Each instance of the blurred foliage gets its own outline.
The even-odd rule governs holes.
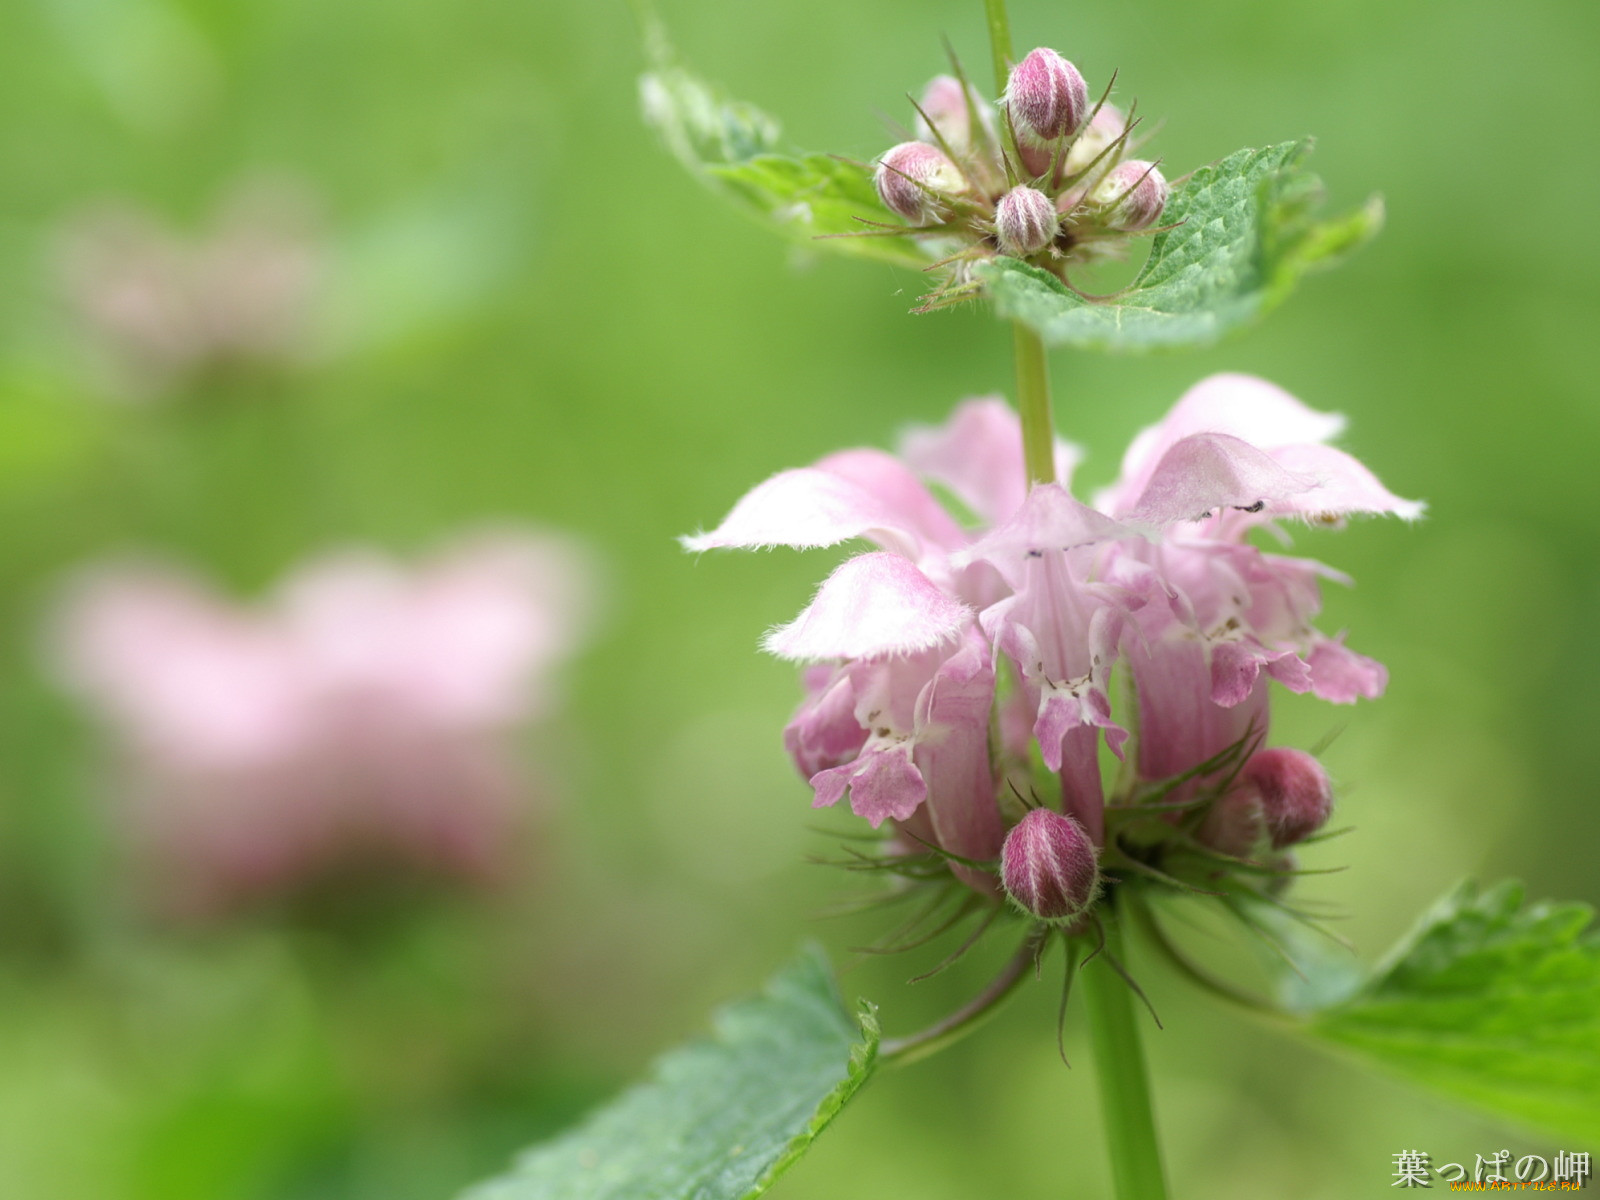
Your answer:
[[[496,1172],[514,1148],[563,1126],[819,931],[839,956],[882,930],[873,916],[817,925],[809,918],[851,885],[801,860],[824,848],[777,737],[797,692],[791,669],[754,653],[761,629],[793,615],[832,560],[827,554],[685,558],[672,536],[714,521],[752,481],[846,444],[874,444],[1009,380],[1008,335],[986,314],[905,315],[919,281],[892,267],[798,254],[704,196],[638,119],[636,33],[621,5],[177,0],[21,0],[0,43],[0,271],[0,1063],[0,1195],[118,1200],[421,1200]],[[1317,849],[1315,865],[1351,868],[1305,886],[1351,911],[1342,929],[1370,956],[1461,875],[1528,877],[1533,895],[1600,901],[1596,872],[1600,568],[1593,460],[1600,446],[1599,245],[1584,229],[1600,163],[1585,153],[1600,104],[1600,29],[1581,0],[1411,0],[1306,7],[1255,0],[1078,7],[1015,0],[1017,44],[1051,43],[1165,124],[1155,149],[1180,173],[1235,150],[1315,134],[1332,212],[1382,192],[1389,224],[1380,240],[1239,339],[1198,354],[1126,360],[1063,352],[1054,358],[1062,432],[1090,448],[1085,485],[1109,480],[1126,439],[1205,372],[1247,369],[1351,420],[1348,443],[1396,492],[1430,501],[1428,521],[1296,534],[1296,548],[1350,571],[1360,586],[1331,592],[1325,624],[1392,668],[1389,696],[1349,711],[1281,696],[1273,739],[1303,746],[1341,729],[1328,754],[1354,834]],[[90,728],[49,682],[40,643],[63,572],[120,549],[155,549],[251,595],[311,552],[358,541],[410,552],[467,523],[517,518],[591,537],[611,565],[610,625],[573,672],[566,713],[529,739],[551,812],[522,886],[492,901],[437,901],[355,928],[276,922],[181,932],[150,925],[120,886],[101,787],[108,764]],[[317,199],[332,258],[310,360],[272,372],[192,379],[157,399],[116,401],[64,302],[55,263],[65,222],[110,197],[194,230],[236,182],[265,173],[302,180]],[[1149,1042],[1178,1194],[1348,1197],[1387,1187],[1395,1151],[1557,1150],[1269,1035],[1136,961],[1168,1028]],[[1066,1169],[1086,1196],[1105,1190],[1092,1087],[1055,1057],[1052,986],[1042,986],[958,1048],[880,1080],[778,1189],[787,1197],[1057,1195]],[[689,62],[783,121],[793,141],[866,160],[896,138],[875,114],[909,120],[903,95],[943,68],[941,32],[975,65],[987,56],[977,0],[904,6],[824,0],[743,8],[670,0],[663,12]],[[900,983],[929,963],[868,963],[844,975],[900,1033],[948,1009],[983,977],[983,956],[925,985]]]

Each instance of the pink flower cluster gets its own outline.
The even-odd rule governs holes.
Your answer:
[[[588,571],[575,547],[551,537],[499,535],[463,543],[417,569],[405,569],[376,554],[351,553],[308,564],[286,580],[268,602],[252,611],[230,604],[184,576],[157,568],[105,568],[81,580],[67,601],[57,632],[62,675],[106,724],[124,760],[119,799],[135,858],[162,908],[196,914],[228,909],[258,898],[283,896],[369,863],[488,881],[506,871],[528,793],[506,735],[548,707],[551,669],[570,654],[581,633]]]
[[[896,456],[870,449],[848,450],[773,477],[746,494],[716,529],[684,539],[687,548],[823,547],[861,538],[878,546],[839,565],[798,618],[766,635],[767,650],[805,664],[806,698],[786,730],[786,745],[822,807],[844,799],[876,827],[887,820],[953,855],[982,862],[996,859],[1007,831],[1000,792],[1006,772],[1029,761],[1033,741],[1046,767],[1060,777],[1063,810],[1101,844],[1106,800],[1099,765],[1100,738],[1120,755],[1129,731],[1113,712],[1108,687],[1114,664],[1125,663],[1137,696],[1137,769],[1143,779],[1162,779],[1196,767],[1267,723],[1268,680],[1342,704],[1382,693],[1384,667],[1314,628],[1321,579],[1341,577],[1317,562],[1265,552],[1247,538],[1252,530],[1290,519],[1330,523],[1359,512],[1419,516],[1422,505],[1393,496],[1359,461],[1327,443],[1341,430],[1342,418],[1313,411],[1271,383],[1240,375],[1218,375],[1191,388],[1160,423],[1139,433],[1123,459],[1121,478],[1087,505],[1072,496],[1065,482],[1078,455],[1064,442],[1055,447],[1059,482],[1026,488],[1019,422],[1000,399],[967,400],[944,427],[911,431]],[[979,520],[976,529],[963,525],[934,497],[930,484],[947,490]],[[958,865],[955,871],[973,885],[993,891],[993,876]]]

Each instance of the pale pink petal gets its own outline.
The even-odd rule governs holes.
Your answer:
[[[937,427],[914,426],[901,440],[901,455],[916,472],[944,486],[986,523],[993,525],[1008,519],[1020,508],[1028,490],[1019,418],[1013,409],[997,396],[964,401],[944,425]],[[1057,479],[1066,486],[1083,454],[1080,449],[1058,439],[1054,445]]]
[[[1271,651],[1246,641],[1228,641],[1211,646],[1211,701],[1224,707],[1232,707],[1243,702],[1253,691],[1261,672],[1265,670],[1274,678],[1294,692],[1303,692],[1311,689],[1310,669],[1291,651]]]
[[[396,654],[406,666],[402,676],[408,703],[441,723],[471,727],[502,725],[541,714],[550,700],[552,667],[578,650],[594,621],[597,604],[596,572],[581,546],[551,535],[500,533],[473,537],[417,574],[405,602],[407,643]]]
[[[695,552],[718,548],[761,548],[782,545],[798,548],[823,548],[862,536],[913,559],[936,548],[953,548],[965,541],[965,536],[911,472],[894,457],[880,451],[864,449],[836,453],[812,467],[782,471],[749,491],[714,531],[680,538],[681,544]]]
[[[1212,758],[1246,736],[1263,737],[1268,725],[1268,682],[1258,676],[1250,691],[1229,708],[1213,701],[1213,666],[1203,642],[1174,630],[1169,638],[1151,638],[1139,645],[1130,644],[1125,654],[1135,685],[1139,710],[1138,766],[1141,779],[1159,780],[1183,773]],[[1199,783],[1191,781],[1170,798],[1177,802],[1190,796]]]
[[[1390,514],[1409,520],[1418,519],[1426,509],[1423,503],[1398,497],[1383,486],[1372,472],[1351,455],[1332,447],[1308,444],[1288,446],[1272,451],[1270,456],[1288,471],[1315,481],[1313,489],[1289,499],[1289,510],[1306,518],[1336,517],[1351,513]]]
[[[877,552],[854,557],[838,567],[823,584],[809,606],[790,624],[771,630],[763,641],[764,648],[779,657],[799,661],[905,655],[929,649],[956,638],[971,620],[970,609],[943,591],[908,560],[896,554]]]
[[[915,812],[927,795],[927,785],[911,758],[912,745],[908,739],[884,739],[872,738],[855,761],[820,773],[811,780],[815,793],[814,807],[825,807],[837,802],[848,787],[852,811],[866,819],[876,828],[888,819],[906,820]]]
[[[1030,492],[1021,508],[1009,519],[966,550],[950,556],[957,567],[977,560],[992,563],[1013,587],[1017,587],[1026,566],[1050,551],[1070,551],[1135,535],[1133,530],[1076,500],[1059,484],[1038,485]]]
[[[1052,771],[1062,770],[1064,752],[1063,739],[1074,730],[1085,726],[1106,729],[1108,747],[1119,755],[1128,734],[1112,720],[1108,699],[1102,690],[1091,685],[1075,689],[1048,686],[1042,689],[1040,706],[1034,729],[1044,763]]]
[[[807,696],[784,731],[785,745],[802,777],[809,779],[823,771],[849,762],[859,752],[868,734],[855,715],[856,695],[849,668],[823,665],[808,668],[805,673]]]
[[[220,765],[261,762],[291,752],[315,732],[316,718],[288,642],[265,622],[232,611],[192,581],[153,567],[106,568],[83,579],[66,601],[58,627],[58,656],[66,679],[128,742],[168,763]]]
[[[1263,513],[1268,517],[1291,509],[1296,497],[1317,487],[1317,479],[1287,470],[1265,452],[1237,438],[1221,434],[1195,434],[1176,443],[1168,449],[1150,475],[1148,483],[1127,517],[1135,523],[1160,527],[1177,522],[1201,520],[1224,508]]]
[[[1099,727],[1092,725],[1080,725],[1066,731],[1061,744],[1061,765],[1059,769],[1063,812],[1079,821],[1097,845],[1104,845],[1104,787],[1101,775],[1099,748]],[[1107,741],[1113,737],[1113,730],[1107,729]]]
[[[955,549],[969,540],[959,526],[908,465],[895,456],[876,449],[858,448],[832,454],[815,464],[815,468],[852,483],[875,498],[885,511],[894,515],[899,526],[916,536],[925,551],[934,548]]]
[[[1261,378],[1232,373],[1211,376],[1197,383],[1182,396],[1162,421],[1141,431],[1131,443],[1123,461],[1120,480],[1095,497],[1095,506],[1116,515],[1131,509],[1144,492],[1158,463],[1173,445],[1192,434],[1209,432],[1231,435],[1264,449],[1303,443],[1322,443],[1338,435],[1344,425],[1343,416],[1313,411],[1284,390]]]
[[[989,753],[990,713],[995,691],[995,672],[988,643],[976,629],[970,629],[960,649],[944,662],[919,698],[914,759],[928,788],[924,811],[930,814],[935,844],[958,856],[983,862],[997,856],[1005,834],[996,798],[997,784]],[[993,887],[993,876],[954,863],[952,870],[969,885],[985,889]]]
[[[1375,699],[1385,691],[1388,677],[1386,667],[1374,660],[1350,650],[1344,645],[1341,639],[1324,639],[1315,646],[1309,656],[1313,693],[1321,698],[1336,703],[1353,703],[1359,698]]]

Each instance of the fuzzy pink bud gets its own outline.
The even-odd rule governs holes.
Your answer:
[[[1089,107],[1088,86],[1074,65],[1053,50],[1041,47],[1030,52],[1011,72],[1006,95],[1006,102],[1019,135],[1029,136],[1042,141],[1055,141],[1075,133],[1083,123]]]
[[[1044,193],[1027,186],[1017,186],[1002,196],[996,207],[995,224],[1000,247],[1006,254],[1016,257],[1024,257],[1044,248],[1054,240],[1058,227],[1058,217],[1052,202]]]
[[[912,225],[921,226],[933,223],[943,215],[944,209],[939,197],[964,190],[966,182],[960,171],[941,150],[924,142],[904,142],[890,149],[879,161],[874,180],[877,192],[886,207]]]
[[[1074,919],[1094,902],[1099,884],[1096,848],[1082,826],[1071,817],[1045,808],[1032,809],[1008,834],[1001,850],[1002,881],[1009,897],[1023,910],[1042,921],[1059,922]]]
[[[1265,819],[1259,793],[1254,787],[1235,787],[1211,804],[1195,835],[1202,844],[1230,857],[1249,860],[1254,858],[1258,849],[1266,839]]]
[[[915,129],[918,139],[927,142],[936,142],[940,137],[953,152],[960,153],[971,147],[973,136],[973,112],[967,92],[960,81],[950,75],[939,75],[929,82],[921,98]]]
[[[1063,164],[1063,174],[1075,175],[1088,169],[1124,132],[1128,122],[1125,114],[1111,103],[1102,103],[1094,112],[1087,125],[1075,138]]]
[[[1146,160],[1126,160],[1113,169],[1095,190],[1094,200],[1109,210],[1111,226],[1130,232],[1148,228],[1158,220],[1168,199],[1170,189],[1160,170]]]
[[[1330,817],[1333,801],[1331,784],[1325,770],[1315,757],[1303,751],[1286,748],[1262,750],[1250,758],[1240,773],[1240,783],[1258,793],[1266,829],[1274,849],[1280,849],[1301,842],[1322,827]]]

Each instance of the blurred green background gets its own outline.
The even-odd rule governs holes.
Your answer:
[[[755,480],[847,444],[886,444],[906,422],[939,420],[960,397],[1008,386],[1008,334],[980,311],[908,317],[918,281],[884,267],[800,256],[701,192],[650,139],[636,116],[637,35],[623,5],[422,0],[17,0],[0,47],[0,805],[0,1195],[27,1200],[418,1200],[448,1196],[641,1072],[652,1053],[701,1027],[708,1006],[752,987],[805,937],[821,937],[842,964],[879,923],[813,919],[856,882],[802,862],[825,849],[778,738],[798,691],[790,668],[755,653],[759,632],[797,611],[837,554],[684,557],[672,537],[713,521]],[[1458,877],[1523,876],[1534,895],[1597,900],[1600,516],[1594,123],[1600,107],[1600,26],[1582,0],[1357,0],[1332,6],[1244,0],[1064,6],[1013,0],[1017,47],[1051,44],[1166,124],[1155,147],[1175,174],[1237,148],[1313,134],[1334,206],[1384,194],[1391,218],[1381,240],[1243,337],[1204,353],[1132,359],[1055,356],[1061,431],[1090,449],[1085,484],[1109,480],[1127,439],[1207,372],[1251,370],[1351,419],[1347,442],[1397,493],[1429,500],[1428,520],[1297,534],[1296,548],[1351,572],[1359,587],[1330,590],[1324,624],[1392,668],[1388,697],[1347,711],[1281,696],[1274,740],[1303,746],[1342,726],[1328,756],[1356,833],[1317,849],[1314,864],[1351,868],[1304,885],[1351,910],[1343,931],[1375,957]],[[40,638],[63,572],[117,550],[156,549],[249,596],[314,551],[359,542],[411,553],[485,520],[524,520],[591,538],[608,567],[608,623],[567,676],[570,703],[527,744],[555,807],[524,885],[502,898],[424,901],[374,931],[248,919],[207,931],[174,931],[136,918],[113,883],[94,729],[47,679]],[[59,232],[87,204],[118,197],[195,230],[236,182],[262,173],[300,179],[315,198],[331,258],[308,363],[265,378],[191,381],[135,403],[108,398],[56,279]],[[1403,1148],[1441,1160],[1576,1148],[1494,1125],[1254,1027],[1142,963],[1167,1030],[1148,1039],[1176,1194],[1189,1198],[1380,1195]],[[879,1080],[777,1192],[789,1198],[1097,1196],[1106,1186],[1086,1048],[1073,1033],[1074,1071],[1056,1060],[1048,983],[955,1050]],[[795,145],[869,158],[890,143],[882,118],[942,67],[941,33],[978,69],[988,60],[978,1],[728,5],[664,0],[663,15],[692,65],[782,118]],[[963,998],[985,963],[908,989],[923,960],[853,966],[843,986],[880,1001],[890,1031],[907,1031]]]

